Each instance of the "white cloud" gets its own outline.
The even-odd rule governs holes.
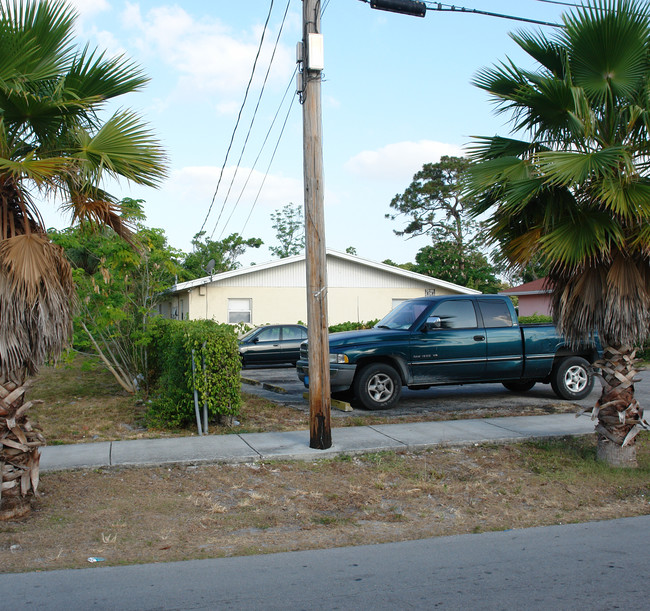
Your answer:
[[[247,83],[258,47],[260,32],[259,27],[254,27],[251,32],[233,32],[231,28],[216,18],[208,17],[195,17],[179,6],[159,6],[142,15],[139,5],[129,3],[122,16],[125,27],[139,31],[141,36],[136,43],[143,51],[160,60],[178,73],[179,84],[185,91],[189,89],[193,92],[239,94]],[[270,78],[286,85],[287,66],[293,69],[293,50],[283,45],[278,45]],[[257,79],[261,82],[268,64],[276,36],[275,32],[269,31],[266,36],[261,56],[258,62]]]
[[[427,140],[421,140],[417,142],[402,142],[390,144],[377,150],[369,150],[360,152],[345,163],[345,169],[359,177],[374,180],[392,181],[397,180],[402,182],[409,181],[424,163],[433,163],[438,162],[441,156],[448,155],[460,156],[463,152],[461,147],[455,145]]]
[[[235,167],[227,167],[224,172],[216,199],[204,228],[209,237],[214,232],[214,239],[220,239],[220,234],[243,233],[249,237],[253,235],[262,237],[267,241],[272,233],[269,220],[270,213],[290,202],[302,203],[303,186],[300,180],[271,174],[267,176],[258,200],[253,209],[253,204],[265,175],[257,170],[253,172],[240,201],[235,205],[250,172],[249,168],[240,167],[225,206],[224,200],[235,171]],[[147,196],[147,221],[151,226],[164,227],[172,244],[187,248],[190,240],[200,229],[207,214],[218,182],[221,169],[215,166],[191,166],[172,171],[170,176],[160,190]]]

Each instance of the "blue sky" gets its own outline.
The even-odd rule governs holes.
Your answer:
[[[288,14],[247,147],[237,164],[288,0],[275,0],[256,73],[211,214],[209,210],[242,101],[271,1],[200,0],[127,2],[119,0],[69,0],[79,11],[78,41],[132,58],[152,79],[144,91],[121,98],[120,105],[139,111],[159,137],[169,156],[170,176],[159,190],[123,184],[108,186],[116,195],[143,198],[149,226],[164,228],[170,244],[188,252],[191,238],[203,226],[214,240],[235,233],[264,239],[265,245],[241,258],[243,264],[272,260],[267,246],[277,244],[269,215],[288,203],[302,204],[302,115],[294,93],[295,45],[300,38],[302,1],[290,0]],[[412,261],[417,251],[429,241],[425,238],[407,240],[392,233],[404,225],[384,218],[392,198],[405,189],[424,162],[437,162],[442,154],[460,154],[474,135],[508,134],[505,116],[497,116],[485,94],[470,83],[477,70],[509,57],[519,63],[528,63],[507,32],[539,27],[482,15],[429,11],[424,19],[373,10],[360,0],[329,0],[322,19],[325,56],[324,82],[322,88],[325,185],[326,246],[341,251],[352,245],[359,256],[379,261],[389,258],[399,263]],[[555,22],[567,7],[538,0],[503,1],[467,0],[465,7]],[[44,211],[47,225],[62,227],[65,223],[49,206]],[[264,149],[262,143],[279,108],[278,118]],[[288,117],[282,140],[277,140],[287,112]],[[280,101],[290,83],[290,90],[283,106]],[[275,158],[266,174],[276,144]]]

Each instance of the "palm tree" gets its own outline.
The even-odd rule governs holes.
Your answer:
[[[77,50],[72,41],[76,13],[63,1],[1,0],[0,9],[0,461],[2,507],[7,516],[29,505],[24,499],[37,490],[39,449],[44,442],[43,436],[31,426],[25,415],[32,403],[24,401],[25,381],[48,359],[55,360],[71,336],[74,292],[70,267],[61,249],[49,241],[37,204],[37,195],[55,198],[71,213],[72,221],[110,227],[128,240],[129,228],[122,223],[118,203],[101,186],[107,178],[125,178],[136,183],[156,186],[165,175],[165,157],[156,140],[137,115],[128,110],[120,110],[102,120],[105,103],[120,95],[140,89],[148,80],[137,67],[123,58],[111,59],[88,48]]]
[[[563,17],[563,26],[551,34],[520,32],[511,37],[538,65],[535,70],[521,69],[510,60],[479,72],[474,83],[489,93],[500,112],[509,112],[515,137],[478,137],[472,147],[471,192],[480,199],[474,214],[489,214],[487,230],[493,242],[499,244],[511,262],[520,268],[537,256],[551,267],[548,279],[555,322],[572,345],[589,340],[591,331],[597,331],[604,348],[604,356],[596,365],[602,373],[603,393],[591,412],[597,420],[598,456],[611,464],[636,465],[635,435],[648,424],[634,396],[635,349],[648,335],[650,317],[650,12],[646,3],[634,0],[598,0]]]

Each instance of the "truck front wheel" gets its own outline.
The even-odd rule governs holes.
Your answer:
[[[588,361],[581,357],[570,357],[562,360],[555,366],[551,375],[551,385],[554,392],[561,398],[568,400],[579,400],[584,398],[589,395],[593,387],[594,382],[593,377],[590,372],[590,366]]]
[[[402,385],[400,377],[396,370],[391,366],[381,363],[367,365],[356,377],[354,383],[354,391],[356,396],[365,408],[372,410],[382,410],[392,408],[397,402],[401,392]]]

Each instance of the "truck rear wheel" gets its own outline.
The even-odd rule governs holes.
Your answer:
[[[569,400],[579,400],[584,398],[589,395],[593,387],[594,381],[593,376],[591,375],[589,362],[584,358],[575,356],[566,358],[558,362],[551,373],[551,385],[554,392],[561,398]]]
[[[507,389],[513,392],[526,392],[532,389],[535,385],[536,381],[524,380],[520,380],[518,381],[508,381],[502,382],[503,386]]]
[[[401,392],[402,385],[400,377],[396,370],[391,366],[381,363],[367,365],[356,377],[354,383],[354,391],[356,396],[364,407],[370,410],[382,410],[392,408],[397,402]]]

